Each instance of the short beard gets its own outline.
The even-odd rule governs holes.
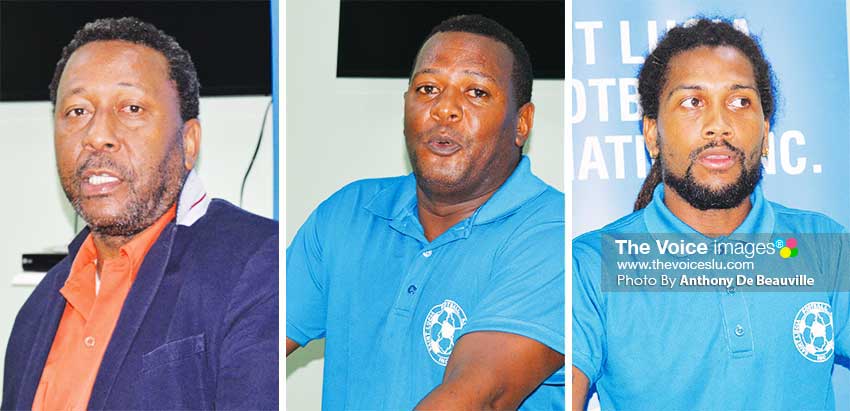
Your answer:
[[[128,184],[129,200],[122,215],[107,219],[102,218],[98,219],[86,212],[82,205],[79,193],[70,191],[63,180],[63,187],[67,197],[76,211],[88,224],[92,232],[102,236],[117,237],[131,237],[143,231],[152,225],[176,202],[188,172],[183,165],[182,137],[178,131],[177,140],[169,152],[157,166],[142,172],[159,173],[151,182],[156,185],[149,191],[140,193],[133,184]],[[129,169],[118,164],[109,156],[96,154],[91,157],[77,169],[71,182],[74,187],[79,187],[83,172],[86,168],[103,167],[119,170],[127,183],[132,183],[139,177]]]
[[[668,172],[662,156],[660,154],[657,161],[661,161],[662,177],[664,184],[670,187],[692,206],[703,211],[713,209],[729,209],[739,206],[747,197],[751,195],[762,177],[762,166],[760,162],[748,169],[745,164],[746,155],[740,150],[724,140],[723,145],[738,154],[739,161],[741,168],[741,174],[736,181],[724,187],[715,189],[699,184],[694,178],[692,172],[693,163],[700,151],[720,145],[712,143],[694,151],[690,156],[691,163],[686,170],[684,177],[680,177]]]

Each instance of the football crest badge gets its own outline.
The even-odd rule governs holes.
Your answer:
[[[447,299],[440,304],[435,306],[431,309],[426,317],[423,328],[423,332],[424,342],[431,358],[438,364],[445,367],[453,349],[458,332],[464,327],[467,321],[467,317],[463,309],[456,302]]]
[[[793,338],[795,346],[801,355],[810,361],[819,363],[827,361],[834,353],[834,337],[835,333],[830,305],[824,302],[809,302],[798,311],[793,324]]]

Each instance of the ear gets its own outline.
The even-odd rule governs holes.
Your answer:
[[[533,103],[529,102],[519,108],[515,143],[517,147],[523,147],[529,137],[531,131],[533,126],[535,107]]]
[[[184,165],[187,170],[192,170],[196,163],[199,151],[201,136],[201,128],[198,118],[187,120],[183,125],[182,130],[184,157]]]
[[[646,116],[643,117],[643,134],[646,147],[649,152],[651,158],[656,159],[659,153],[657,126],[657,119],[653,119]]]
[[[769,142],[770,124],[769,120],[765,119],[764,121],[763,132],[763,139],[762,143],[763,151],[763,155],[766,157],[769,153]]]

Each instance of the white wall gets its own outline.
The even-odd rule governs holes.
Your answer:
[[[74,237],[74,213],[67,201],[58,180],[54,157],[51,107],[48,102],[21,103],[0,103],[0,179],[3,192],[0,213],[5,219],[6,235],[0,237],[0,353],[4,353],[14,319],[20,307],[32,291],[32,287],[11,285],[12,277],[21,272],[21,253],[42,252],[48,248],[66,251],[68,242]],[[240,184],[256,145],[264,110],[271,97],[253,96],[249,97],[203,98],[200,106],[202,133],[200,160],[197,169],[209,193],[214,197],[224,198],[238,205]],[[272,117],[269,113],[262,146],[246,185],[244,207],[253,212],[271,218],[273,211]]]
[[[286,215],[286,241],[287,245],[308,215],[320,202],[347,183],[358,179],[406,174],[410,172],[402,131],[403,97],[408,82],[404,79],[337,79],[335,75],[339,9],[339,0],[303,1],[286,1],[286,80],[285,84],[286,136],[286,203],[283,209]],[[534,172],[550,184],[563,190],[563,143],[564,125],[563,81],[535,81],[533,95],[536,111],[535,121],[528,151]],[[287,357],[286,405],[289,410],[320,410],[323,341],[316,341]]]

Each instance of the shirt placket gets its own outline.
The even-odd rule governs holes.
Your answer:
[[[387,320],[385,338],[383,342],[385,350],[394,363],[387,369],[394,370],[396,374],[391,376],[391,381],[399,381],[406,380],[412,376],[400,375],[407,367],[400,367],[398,363],[406,355],[402,350],[410,345],[405,342],[410,336],[411,323],[416,316],[423,289],[431,278],[432,273],[440,268],[440,262],[443,258],[442,253],[449,252],[449,244],[467,237],[469,233],[469,225],[468,220],[453,227],[432,242],[426,240],[417,222],[412,221],[412,216],[402,222],[393,224],[393,228],[405,235],[417,239],[417,251],[403,268],[404,272],[403,278],[396,292],[395,300]],[[383,404],[387,407],[391,407],[395,404]]]
[[[754,352],[754,342],[748,303],[745,297],[745,293],[738,291],[733,281],[728,287],[718,290],[718,297],[723,319],[723,327],[726,339],[728,342],[731,356],[733,359],[744,358],[752,356]],[[718,255],[724,264],[729,261],[734,260],[734,257],[722,255]]]

